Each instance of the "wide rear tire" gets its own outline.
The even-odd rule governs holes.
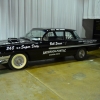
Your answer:
[[[10,68],[10,69],[15,70],[19,70],[27,67],[27,64],[28,60],[27,55],[19,53],[20,54],[15,54],[11,56],[8,62],[8,64]]]

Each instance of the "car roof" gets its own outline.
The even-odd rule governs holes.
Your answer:
[[[70,29],[62,28],[32,28],[32,30],[45,30],[43,31],[52,30],[63,30],[72,31],[76,31],[74,29]]]

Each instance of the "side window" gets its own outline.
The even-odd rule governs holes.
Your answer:
[[[56,31],[55,34],[56,32],[57,40],[64,40],[64,32],[62,31]]]
[[[54,39],[55,36],[53,32],[49,32],[43,37],[43,41],[49,41],[53,39]]]
[[[54,33],[52,32],[48,32],[48,37],[54,37]]]
[[[32,39],[30,40],[34,40],[37,41],[35,40],[41,41],[43,36],[45,33],[45,31],[43,30],[31,30],[31,31],[27,33],[25,37]]]
[[[46,33],[44,31],[34,30],[31,32],[32,37],[41,37]]]
[[[71,32],[65,32],[65,38],[68,39],[74,39],[74,37]]]

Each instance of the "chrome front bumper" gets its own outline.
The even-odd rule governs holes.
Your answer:
[[[8,59],[9,61],[10,56],[3,56],[1,57],[0,58],[0,64],[8,63]]]

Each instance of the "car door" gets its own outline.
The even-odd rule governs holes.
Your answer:
[[[77,49],[77,47],[78,43],[79,45],[78,40],[74,35],[73,31],[65,31],[65,45],[67,50],[67,54],[70,55],[74,54],[75,53]]]
[[[64,33],[64,31],[50,31],[44,36],[43,40],[45,44],[46,42],[49,43],[49,47],[43,51],[43,55],[41,56],[44,56],[46,58],[53,58],[61,56],[64,56],[66,51],[67,50],[61,47],[64,46],[65,46]]]

